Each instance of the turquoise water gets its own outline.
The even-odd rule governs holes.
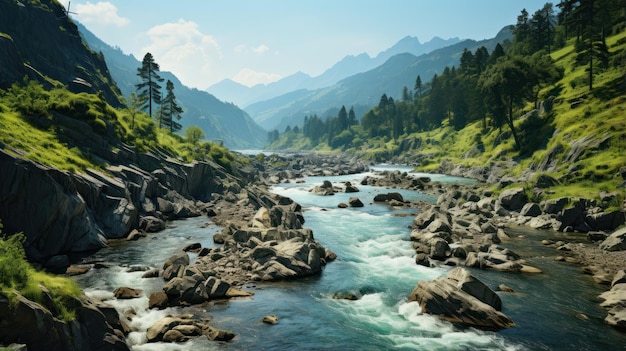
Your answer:
[[[411,223],[415,209],[392,210],[386,205],[371,203],[375,193],[393,190],[358,185],[363,174],[335,177],[311,177],[303,184],[284,184],[273,189],[277,193],[291,197],[305,208],[305,226],[313,229],[316,240],[337,253],[338,259],[326,266],[321,276],[290,282],[248,284],[244,289],[255,292],[254,297],[211,304],[207,306],[159,311],[147,310],[147,297],[126,301],[110,301],[121,310],[134,309],[137,314],[131,324],[142,331],[164,315],[190,312],[203,317],[212,317],[214,326],[234,331],[237,337],[228,343],[217,343],[198,338],[183,344],[145,344],[143,332],[131,333],[129,340],[134,350],[439,350],[624,350],[626,337],[601,323],[606,313],[592,300],[602,291],[579,272],[581,267],[553,262],[554,250],[543,248],[537,243],[538,251],[528,247],[528,241],[511,241],[523,251],[540,252],[528,262],[544,270],[544,274],[531,276],[483,271],[474,271],[476,275],[494,289],[503,283],[515,288],[517,294],[501,294],[505,313],[517,323],[517,327],[499,332],[488,332],[467,328],[457,328],[432,316],[421,314],[418,304],[405,302],[407,297],[419,280],[436,278],[446,273],[449,267],[429,268],[415,265],[407,226]],[[91,295],[109,299],[114,289],[121,285],[144,288],[147,292],[160,289],[163,283],[160,279],[141,279],[141,272],[126,272],[125,266],[140,264],[158,268],[174,250],[192,242],[200,242],[207,247],[213,246],[211,236],[219,229],[203,217],[172,223],[173,227],[137,242],[125,243],[119,247],[100,251],[96,256],[115,264],[112,269],[93,271],[78,279]],[[337,185],[348,180],[358,186],[361,192],[322,197],[307,192],[313,185],[321,184],[323,180],[330,180]],[[366,205],[362,208],[338,209],[337,204],[348,200],[349,196],[358,196]],[[399,191],[409,200],[434,202],[436,197],[411,191]],[[355,301],[332,299],[336,293],[353,293],[361,298]],[[279,324],[271,326],[261,322],[263,316],[271,314],[279,317]],[[580,313],[587,314],[589,321],[575,317]],[[443,181],[459,179],[439,178]]]

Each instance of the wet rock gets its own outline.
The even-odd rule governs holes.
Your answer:
[[[350,197],[349,202],[350,207],[363,207],[364,205],[358,197]]]
[[[169,300],[167,294],[163,291],[155,291],[157,292],[152,292],[149,297],[149,309],[155,308],[162,309],[163,309],[169,306]]]
[[[446,277],[438,278],[432,281],[423,280],[419,282],[409,297],[409,301],[414,301],[418,302],[423,312],[437,315],[442,319],[454,323],[490,330],[495,330],[513,327],[515,323],[508,317],[500,312],[501,306],[501,300],[495,292],[470,274],[467,270],[458,267],[451,270]]]
[[[264,316],[262,322],[263,320],[263,323],[269,324],[273,325],[278,324],[278,317],[275,315],[267,315],[269,316]]]
[[[136,289],[128,287],[119,287],[114,290],[114,296],[118,299],[131,299],[139,297],[143,291],[142,289]]]
[[[144,231],[148,233],[152,233],[159,232],[165,229],[166,225],[164,221],[156,217],[152,216],[144,216],[139,219],[139,229]]]

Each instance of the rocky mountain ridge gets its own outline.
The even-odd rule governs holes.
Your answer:
[[[74,92],[102,93],[109,104],[116,107],[122,106],[120,91],[115,85],[103,57],[87,47],[81,39],[76,25],[67,18],[65,10],[61,4],[55,1],[25,2],[1,0],[0,5],[0,73],[0,88],[6,88],[16,81],[20,81],[26,76],[48,86],[60,84],[66,86]],[[44,38],[40,33],[46,33]]]

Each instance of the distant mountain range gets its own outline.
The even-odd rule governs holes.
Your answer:
[[[184,111],[181,121],[184,129],[191,125],[196,125],[203,129],[207,140],[220,140],[230,148],[256,148],[261,147],[265,144],[267,135],[266,131],[253,121],[249,115],[234,104],[221,101],[214,96],[204,91],[187,87],[181,83],[175,75],[170,72],[160,71],[160,76],[166,80],[171,80],[174,84],[174,92]],[[131,93],[136,90],[135,86],[139,81],[137,75],[137,68],[141,66],[141,61],[131,55],[124,54],[121,50],[113,48],[98,38],[80,23],[75,22],[82,37],[93,50],[102,53],[104,57],[112,77],[127,100]]]
[[[348,55],[322,74],[316,77],[312,77],[302,72],[298,72],[273,83],[267,84],[259,84],[252,87],[248,87],[228,79],[223,80],[207,88],[208,92],[225,100],[230,101],[244,108],[254,103],[271,99],[275,97],[301,89],[313,90],[331,86],[343,79],[372,69],[381,65],[390,58],[398,54],[409,53],[418,56],[460,42],[459,37],[446,40],[436,37],[428,42],[421,44],[417,37],[407,36],[388,49],[379,53],[376,57],[371,57],[365,53],[357,55]]]
[[[399,100],[404,86],[413,89],[417,76],[421,76],[423,83],[428,82],[435,74],[440,73],[448,66],[456,66],[464,49],[473,51],[484,45],[490,53],[497,44],[513,37],[508,27],[500,31],[495,38],[481,41],[451,39],[455,43],[441,47],[450,41],[436,40],[429,48],[440,47],[426,54],[416,55],[410,51],[419,42],[416,38],[406,37],[388,50],[383,52],[369,62],[384,60],[383,63],[369,70],[351,75],[329,86],[314,89],[310,88],[301,88],[267,100],[250,104],[244,108],[258,124],[269,130],[276,128],[281,131],[288,125],[294,126],[302,123],[305,115],[325,116],[328,110],[336,109],[342,106],[353,107],[358,117],[377,104],[384,93]],[[367,65],[359,66],[358,62],[365,62],[367,54],[356,56],[349,56],[345,58],[321,76],[312,80],[325,76],[330,77],[332,72],[348,72],[340,67],[363,67]],[[279,82],[273,83],[277,87],[284,83]],[[271,83],[266,88],[273,88]]]

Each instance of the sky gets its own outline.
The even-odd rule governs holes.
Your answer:
[[[79,21],[104,42],[134,56],[141,61],[146,52],[150,52],[162,71],[171,71],[187,86],[203,90],[226,78],[248,86],[270,83],[300,71],[314,77],[319,75],[346,56],[366,53],[372,57],[387,49],[406,36],[415,36],[423,43],[435,37],[479,40],[493,38],[504,26],[514,24],[523,7],[531,14],[542,7],[546,0],[390,0],[234,0],[194,0],[176,1],[154,0],[122,0],[94,1],[74,0],[70,4],[73,19]],[[67,7],[68,2],[60,0]]]

